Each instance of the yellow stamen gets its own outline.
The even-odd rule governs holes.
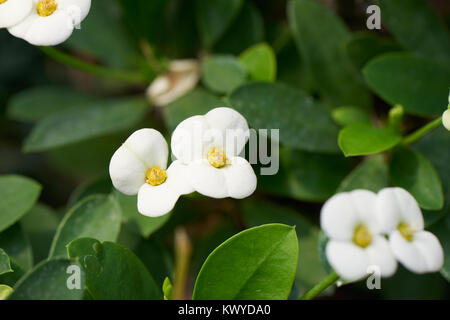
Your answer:
[[[0,0],[0,4],[2,4],[6,2],[8,0]]]
[[[398,229],[401,235],[408,241],[412,241],[414,232],[416,232],[407,224],[405,224],[401,223],[400,225],[399,223]]]
[[[37,11],[38,15],[42,17],[46,17],[52,15],[57,8],[57,4],[55,0],[42,0],[37,3]]]
[[[147,171],[146,176],[146,183],[147,183],[154,186],[160,185],[166,181],[167,177],[167,176],[166,172],[158,167],[152,167]]]
[[[359,225],[355,230],[353,239],[354,243],[363,248],[367,247],[372,241],[372,237],[370,232],[366,225]]]
[[[225,152],[218,148],[212,148],[208,153],[208,154],[207,158],[209,163],[214,167],[216,168],[220,168],[224,166],[226,163],[226,157]]]

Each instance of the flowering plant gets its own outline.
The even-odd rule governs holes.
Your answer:
[[[147,300],[166,299],[311,299],[319,297],[447,299],[450,293],[450,170],[450,43],[445,8],[439,1],[417,0],[339,1],[323,0],[0,0],[0,299]]]

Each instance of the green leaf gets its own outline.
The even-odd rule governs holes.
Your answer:
[[[80,300],[83,298],[84,290],[84,275],[80,269],[80,283],[81,289],[68,289],[67,282],[70,276],[67,272],[68,268],[74,264],[70,261],[65,259],[58,259],[56,260],[44,261],[38,265],[14,286],[14,291],[9,298],[11,300]]]
[[[341,181],[349,172],[351,168],[349,161],[341,155],[323,155],[284,148],[280,148],[280,169],[276,175],[261,175],[258,179],[258,185],[261,190],[278,196],[289,197],[302,201],[317,202],[325,201],[334,194],[336,189]]]
[[[422,0],[399,0],[395,1],[385,0],[379,0],[379,4],[382,12],[383,20],[387,25],[389,29],[399,41],[416,53],[426,58],[431,58],[438,62],[448,66],[450,59],[450,39],[448,29],[432,9],[428,1]]]
[[[391,53],[375,58],[365,67],[363,72],[370,87],[382,98],[392,105],[401,104],[407,113],[422,116],[440,115],[448,101],[448,94],[450,79],[450,71],[435,63],[413,55],[408,53]]]
[[[412,194],[422,208],[430,210],[438,210],[443,207],[444,201],[442,186],[438,175],[432,164],[423,156],[419,153],[415,151],[404,149],[399,149],[394,153],[390,168],[390,175],[393,185],[404,188]]]
[[[347,106],[343,106],[333,109],[332,116],[336,123],[342,126],[345,126],[357,123],[371,123],[370,115],[366,112],[357,107]]]
[[[345,49],[348,55],[358,69],[362,69],[366,63],[377,56],[390,52],[397,51],[404,51],[405,49],[396,42],[390,38],[380,37],[370,33],[355,33],[345,44]]]
[[[298,256],[298,242],[294,227],[278,224],[270,224],[246,230],[230,238],[212,252],[205,262],[197,278],[192,299],[200,300],[207,299],[227,300],[231,299],[244,300],[287,299],[296,273]]]
[[[250,200],[243,203],[243,211],[244,217],[251,227],[271,223],[281,223],[294,226],[296,231],[299,243],[299,257],[296,275],[296,281],[300,284],[302,292],[312,287],[323,279],[326,275],[321,263],[318,250],[319,240],[319,228],[314,225],[298,212],[291,209],[270,203],[266,201],[254,201]]]
[[[356,156],[373,154],[388,150],[400,143],[402,138],[399,134],[388,128],[378,128],[374,127],[369,124],[358,123],[356,124],[350,125],[342,129],[339,134],[338,143],[345,156]]]
[[[169,128],[172,132],[180,122],[187,118],[192,116],[197,115],[205,114],[215,107],[219,107],[224,105],[224,102],[214,95],[202,89],[195,89],[189,93],[162,109],[163,111]]]
[[[205,86],[211,90],[218,93],[229,93],[247,81],[247,72],[244,66],[240,63],[238,59],[232,56],[224,56],[212,56],[204,60],[202,67],[202,80]]]
[[[145,216],[139,213],[137,209],[137,196],[128,196],[123,194],[116,190],[113,193],[114,197],[119,205],[122,215],[123,220],[125,221],[128,227],[145,238],[147,238],[165,224],[171,215],[169,214],[154,218]]]
[[[12,119],[20,121],[31,122],[39,121],[49,116],[69,110],[77,110],[84,109],[88,105],[100,99],[85,93],[77,91],[72,88],[63,86],[41,86],[25,90],[12,97],[8,105],[8,116]]]
[[[337,192],[346,192],[358,189],[366,189],[375,192],[387,187],[389,183],[388,167],[382,155],[377,155],[366,159],[362,162],[342,181],[337,191]]]
[[[96,0],[92,2],[90,11],[88,16],[81,24],[82,30],[75,30],[71,36],[63,45],[89,56],[96,58],[108,66],[121,69],[125,69],[136,66],[139,59],[139,52],[137,48],[129,37],[126,30],[120,22],[120,17],[121,11],[118,5],[117,1],[103,0]]]
[[[246,1],[243,6],[239,14],[223,36],[221,38],[214,46],[214,52],[232,54],[237,55],[247,48],[260,42],[264,41],[264,21],[260,10],[255,5],[250,2]]]
[[[147,104],[144,100],[136,98],[128,99],[106,101],[87,107],[82,110],[71,110],[53,115],[39,122],[33,129],[31,133],[26,139],[24,146],[26,152],[44,151],[81,141],[94,137],[100,136],[130,128],[142,119],[148,108]]]
[[[196,0],[195,4],[196,6],[196,15],[198,30],[204,46],[210,49],[214,44],[225,32],[239,13],[244,2],[243,0]]]
[[[29,237],[33,253],[33,259],[36,263],[47,258],[53,238],[60,221],[59,216],[49,206],[37,203],[21,220],[21,224],[24,231]]]
[[[10,261],[9,257],[4,250],[0,248],[0,275],[11,272],[13,271],[11,267]]]
[[[116,201],[112,196],[98,195],[94,195],[84,199],[67,212],[60,224],[53,240],[49,256],[51,258],[66,256],[66,247],[72,240],[83,237],[96,237],[102,241],[106,240],[115,241],[117,238],[120,230],[121,218],[120,209]]]
[[[250,83],[239,88],[231,95],[230,100],[231,105],[238,111],[244,115],[251,126],[255,129],[280,129],[280,142],[288,146],[308,151],[315,152],[332,153],[338,151],[336,142],[337,138],[338,129],[327,110],[321,105],[315,102],[303,92],[278,83]]]
[[[166,277],[163,284],[163,288],[164,300],[172,300],[173,296],[173,286],[169,278],[167,277]]]
[[[255,81],[274,82],[276,78],[277,67],[276,66],[276,57],[274,52],[272,48],[267,44],[264,43],[251,47],[242,53],[239,58],[240,62],[244,65],[249,73],[250,80]]]
[[[288,14],[290,26],[295,40],[299,50],[315,83],[315,87],[328,105],[334,106],[347,105],[353,105],[367,107],[371,106],[371,98],[358,72],[345,52],[344,43],[351,39],[351,35],[344,23],[335,15],[316,1],[312,0],[291,0],[288,5]]]
[[[10,295],[13,291],[14,290],[10,287],[6,285],[0,285],[0,300],[6,300]]]
[[[137,300],[162,299],[161,291],[156,285],[148,271],[140,260],[128,249],[120,245],[110,242],[100,242],[94,239],[88,238],[83,238],[72,241],[68,246],[68,253],[71,258],[77,258],[86,274],[86,287],[93,299],[100,300]]]
[[[27,236],[24,232],[22,227],[20,223],[17,223],[5,230],[0,233],[0,247],[6,252],[10,259],[12,268],[15,272],[18,267],[21,269],[27,270],[31,268],[33,264],[33,255],[31,245],[29,240]]]
[[[41,191],[41,187],[38,183],[31,179],[26,177],[15,175],[0,175],[0,232],[11,226],[29,211],[37,200]]]

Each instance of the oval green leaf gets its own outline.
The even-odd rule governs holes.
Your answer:
[[[356,156],[373,154],[388,150],[400,143],[402,138],[399,134],[387,128],[378,128],[374,127],[369,124],[358,123],[358,124],[349,125],[340,131],[338,141],[339,145],[345,156]]]
[[[72,240],[83,237],[95,237],[104,241],[109,240],[114,242],[117,238],[120,230],[121,222],[121,215],[119,207],[113,196],[99,195],[94,195],[83,199],[79,203],[69,210],[60,224],[53,240],[51,249],[49,254],[49,258],[61,257],[65,257],[67,252],[66,247]]]
[[[311,97],[300,91],[279,83],[250,83],[239,88],[231,95],[230,100],[231,106],[244,115],[254,129],[280,129],[280,142],[288,146],[308,151],[315,152],[332,153],[338,151],[336,140],[337,140],[338,128],[327,110],[321,105],[313,101]]]
[[[0,248],[0,275],[11,272],[13,271],[11,267],[10,261],[9,257],[4,250]]]
[[[247,71],[237,58],[230,56],[213,56],[208,58],[203,62],[202,69],[202,80],[206,87],[215,92],[220,93],[229,93],[247,81]]]
[[[443,67],[431,61],[413,55],[409,53],[389,53],[376,58],[367,64],[363,71],[368,84],[378,95],[392,105],[401,104],[407,113],[422,116],[440,115],[447,104],[450,79],[450,71]]]
[[[254,81],[275,82],[277,69],[276,64],[276,57],[274,52],[272,48],[267,44],[264,43],[251,47],[242,53],[239,58],[240,62],[245,66],[249,74],[250,80]]]
[[[207,259],[202,267],[196,281],[193,295],[193,299],[200,300],[212,299],[223,300],[233,299],[246,300],[287,299],[291,289],[297,268],[298,254],[298,243],[295,228],[279,224],[269,224],[246,230],[230,238],[212,252]]]
[[[145,114],[148,108],[147,104],[144,100],[135,98],[130,99],[125,99],[100,102],[87,106],[81,110],[70,110],[53,115],[37,123],[30,134],[26,139],[24,145],[24,151],[31,152],[44,151],[92,138],[123,130],[131,127],[141,120]]]
[[[15,175],[0,175],[0,232],[6,229],[12,225],[28,212],[33,207],[39,196],[41,191],[41,187],[38,183],[31,179],[26,177]]]
[[[78,270],[80,289],[69,289],[68,283],[71,273],[68,273],[68,268],[74,264],[70,261],[65,259],[56,259],[58,260],[44,261],[38,265],[17,283],[14,287],[14,291],[9,297],[10,300],[82,300],[84,293],[84,275],[81,269]]]
[[[422,208],[429,210],[439,210],[443,207],[444,201],[442,186],[439,176],[431,163],[423,156],[419,153],[415,151],[404,149],[400,149],[394,153],[390,168],[390,176],[393,185],[401,187],[409,191],[414,197]]]
[[[68,246],[68,253],[69,257],[78,260],[86,274],[86,287],[91,297],[97,300],[145,300],[162,299],[162,294],[160,289],[156,285],[149,272],[141,261],[128,249],[118,244],[110,242],[100,242],[94,239],[88,238],[83,238],[72,241]]]

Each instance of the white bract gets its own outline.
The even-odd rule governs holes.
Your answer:
[[[445,110],[442,116],[442,121],[443,125],[446,129],[450,131],[450,109]]]
[[[181,195],[190,193],[194,191],[191,186],[187,183],[186,174],[186,167],[179,161],[174,161],[166,171],[168,156],[168,145],[161,133],[153,129],[142,129],[133,133],[114,154],[110,163],[109,170],[112,182],[115,188],[121,192],[128,195],[134,195],[138,194],[138,210],[141,214],[152,217],[157,217],[166,214],[172,210]]]
[[[180,123],[172,134],[171,145],[173,154],[179,161],[188,166],[188,179],[193,188],[201,194],[215,198],[221,198],[230,197],[239,199],[244,198],[252,194],[256,188],[257,181],[256,176],[249,162],[239,155],[245,146],[249,136],[248,124],[243,116],[233,109],[224,107],[214,109],[202,116],[193,116]]]
[[[346,281],[354,281],[359,280],[367,276],[367,271],[370,266],[376,266],[380,268],[382,277],[389,277],[395,273],[397,266],[396,261],[390,249],[389,243],[381,233],[375,212],[377,195],[375,193],[365,190],[355,190],[355,191],[337,194],[328,200],[324,205],[321,211],[321,227],[329,238],[326,248],[326,254],[328,261],[335,271]]]
[[[164,106],[174,101],[192,90],[197,84],[199,80],[199,66],[197,60],[173,60],[170,64],[168,73],[158,76],[151,84],[147,90],[147,96],[155,106]]]
[[[33,0],[0,0],[0,28],[7,28],[15,25],[20,22],[31,13],[32,8],[33,4]]]
[[[424,231],[424,222],[422,213],[414,197],[405,190],[401,188],[387,188],[380,191],[377,197],[377,218],[385,233],[389,234],[389,240],[392,251],[395,256],[405,267],[411,271],[419,274],[438,271],[443,267],[444,255],[442,247],[436,236],[428,231]]]
[[[83,21],[89,12],[91,4],[91,0],[31,0],[31,10],[21,19],[10,25],[8,29],[11,34],[27,41],[32,45],[43,46],[51,46],[59,44],[68,39],[72,33],[74,28]],[[18,17],[23,14],[23,9],[16,5],[13,10],[9,10],[14,17]],[[18,2],[23,3],[27,6],[29,5],[28,1],[20,0],[6,0],[0,7],[4,6],[11,2]]]

